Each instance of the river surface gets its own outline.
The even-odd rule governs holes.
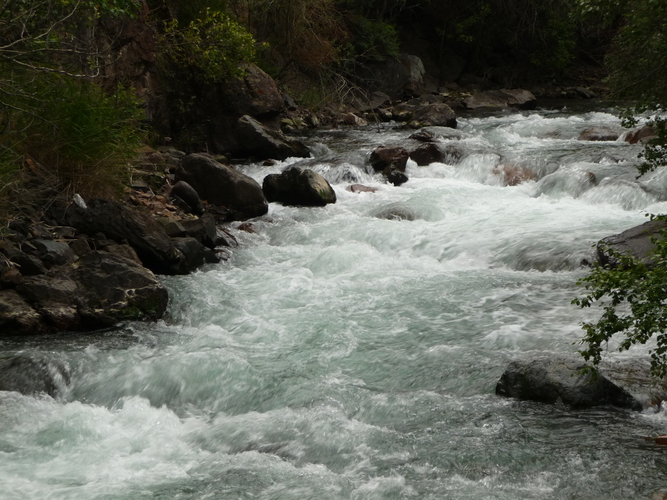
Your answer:
[[[56,399],[0,391],[0,499],[651,499],[667,493],[667,451],[642,438],[667,432],[667,417],[660,409],[640,413],[606,408],[583,411],[501,398],[494,393],[496,383],[510,360],[576,352],[581,333],[579,323],[597,314],[570,305],[597,240],[646,221],[645,212],[667,212],[667,180],[663,172],[635,179],[639,147],[617,142],[585,142],[576,140],[582,130],[592,126],[621,127],[613,110],[577,113],[558,109],[460,118],[458,130],[434,129],[449,161],[424,167],[408,164],[409,182],[396,188],[369,172],[368,153],[379,144],[417,147],[409,132],[389,127],[322,131],[307,139],[316,158],[300,163],[323,174],[333,185],[339,201],[324,208],[294,208],[272,204],[268,215],[253,222],[254,233],[233,230],[242,245],[228,252],[228,260],[188,276],[163,278],[172,295],[167,319],[157,324],[128,324],[116,331],[3,344],[5,354],[19,350],[46,354],[69,364],[73,376],[69,388]],[[504,186],[504,166],[532,172],[534,179],[516,186]],[[250,165],[240,168],[258,180],[299,161],[289,160],[270,167]],[[354,182],[377,188],[375,193],[353,193],[345,189]],[[622,355],[644,357],[646,347]]]

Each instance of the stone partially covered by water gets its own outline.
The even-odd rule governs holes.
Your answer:
[[[586,364],[581,360],[570,358],[545,358],[527,362],[515,361],[510,364],[501,377],[496,387],[496,395],[517,398],[523,400],[532,400],[552,404],[559,402],[575,408],[587,408],[607,405],[636,410],[642,410],[642,403],[626,390],[608,379],[604,374],[580,373]]]

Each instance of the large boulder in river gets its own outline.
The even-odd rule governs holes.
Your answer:
[[[654,220],[632,228],[621,233],[604,238],[597,244],[597,252],[598,262],[604,266],[609,265],[613,266],[617,264],[617,260],[611,253],[616,252],[634,257],[650,265],[652,264],[651,252],[656,248],[652,240],[654,238],[663,238],[662,232],[667,230],[667,221],[659,220]]]
[[[481,109],[500,109],[510,107],[515,107],[521,109],[535,109],[537,102],[535,96],[529,91],[521,89],[502,89],[480,92],[476,93],[464,100],[465,107],[472,110]]]
[[[201,154],[192,154],[183,158],[179,167],[176,172],[176,181],[186,181],[196,190],[200,197],[212,204],[225,207],[231,211],[232,220],[243,220],[267,214],[268,204],[265,198],[260,185],[253,179],[237,171],[233,168],[219,163],[207,155]]]
[[[322,206],[336,202],[336,196],[333,189],[326,179],[319,174],[309,169],[301,170],[296,167],[291,167],[280,174],[271,174],[265,177],[263,184],[263,190],[269,202],[278,202],[286,205],[303,206]]]
[[[240,144],[247,154],[258,160],[272,159],[283,160],[290,157],[306,157],[310,156],[310,152],[300,141],[288,139],[281,131],[268,128],[258,121],[250,116],[246,115],[238,119],[237,128],[237,133]]]
[[[496,395],[553,404],[559,402],[575,408],[586,408],[597,406],[608,405],[637,410],[643,409],[643,404],[625,389],[613,382],[600,372],[597,377],[589,373],[580,373],[584,365],[583,360],[545,358],[529,361],[515,361],[511,363],[501,377],[496,387]]]

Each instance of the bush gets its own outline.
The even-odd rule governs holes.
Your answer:
[[[48,74],[24,83],[26,94],[9,102],[15,109],[8,116],[7,126],[0,136],[0,163],[8,176],[27,171],[33,195],[38,195],[41,189],[51,197],[59,191],[79,192],[84,197],[104,196],[112,197],[118,194],[127,175],[128,165],[143,137],[139,124],[141,110],[132,92],[119,90],[115,95],[107,95],[91,81],[72,79],[58,74]],[[23,189],[14,183],[14,189]]]
[[[187,71],[208,82],[221,82],[231,78],[243,77],[242,63],[254,61],[256,55],[255,41],[252,35],[225,13],[206,8],[199,16],[183,28],[176,18],[166,24],[164,32],[159,39],[167,65],[175,66],[179,71]]]

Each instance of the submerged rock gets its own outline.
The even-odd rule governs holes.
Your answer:
[[[586,129],[579,134],[578,140],[585,141],[616,141],[621,135],[620,131],[616,130],[606,127],[592,127]]]
[[[50,359],[44,356],[24,354],[20,354],[0,360],[0,391],[15,391],[26,395],[47,394],[53,398],[65,390],[70,381],[70,370],[66,363],[54,359]]]
[[[643,403],[625,389],[613,382],[602,373],[595,377],[589,373],[581,375],[580,371],[585,365],[583,360],[543,358],[531,361],[515,361],[511,363],[501,377],[496,387],[496,395],[553,404],[559,402],[575,408],[587,408],[595,406],[608,405],[640,411],[643,407]]]
[[[265,177],[263,184],[263,189],[268,201],[282,203],[286,205],[303,206],[323,206],[336,202],[336,196],[334,190],[324,177],[309,169],[302,170],[296,167],[291,167],[280,174],[271,174]]]

